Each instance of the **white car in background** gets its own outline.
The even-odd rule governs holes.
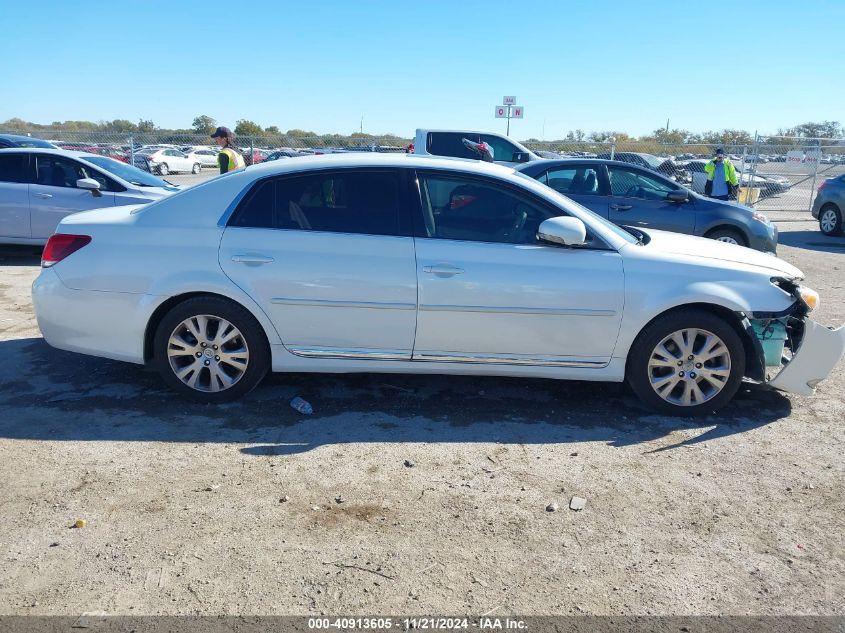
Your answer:
[[[55,149],[27,148],[0,149],[0,243],[15,244],[45,244],[59,222],[69,214],[102,207],[113,207],[119,205],[134,205],[155,201],[178,191],[177,187],[148,173],[111,158],[95,154]]]
[[[196,148],[183,150],[183,151],[190,160],[194,162],[198,162],[202,167],[218,167],[218,162],[219,150],[207,148]]]
[[[134,166],[149,172],[165,176],[172,173],[190,173],[199,174],[203,165],[200,160],[189,156],[180,150],[173,148],[146,148],[134,153]]]
[[[649,407],[675,414],[707,414],[730,401],[744,377],[807,396],[830,372],[845,351],[845,328],[832,330],[807,318],[819,295],[801,284],[802,272],[780,259],[747,248],[675,233],[620,228],[535,180],[504,167],[480,162],[384,154],[353,153],[273,161],[211,180],[145,207],[102,209],[65,218],[45,248],[40,275],[33,284],[33,301],[40,329],[48,343],[61,349],[157,367],[165,382],[182,394],[209,403],[234,399],[253,389],[268,372],[365,372],[497,375],[620,382],[626,380]]]

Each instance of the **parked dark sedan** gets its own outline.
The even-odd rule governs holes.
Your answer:
[[[690,182],[690,175],[684,168],[671,159],[658,157],[651,154],[638,152],[615,152],[613,155],[613,160],[629,163],[638,166],[655,171],[676,181],[684,184]],[[607,152],[597,154],[596,158],[603,159],[611,159],[611,154]]]
[[[821,232],[827,235],[842,235],[844,231],[843,222],[843,214],[845,210],[845,174],[837,177],[826,179],[818,188],[812,207],[812,216],[818,219]]]
[[[7,134],[0,134],[0,148],[37,148],[58,149],[55,145],[44,140],[23,135]]]
[[[561,159],[535,161],[518,166],[517,170],[544,183],[560,193],[619,225],[658,229],[696,235],[750,247],[761,251],[775,253],[777,244],[777,228],[765,216],[748,207],[731,202],[712,199],[697,194],[662,175],[625,162],[595,159]]]

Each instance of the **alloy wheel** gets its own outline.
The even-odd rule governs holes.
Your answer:
[[[836,212],[832,209],[828,208],[823,211],[819,220],[822,231],[826,233],[831,233],[835,230],[838,220]]]
[[[686,328],[671,333],[656,345],[650,356],[648,366],[648,375],[652,389],[662,400],[673,405],[687,407],[699,405],[710,400],[720,393],[727,383],[731,374],[731,358],[727,345],[720,337],[706,330],[695,328]]]
[[[739,243],[734,237],[728,236],[721,236],[716,239],[716,242],[717,241],[730,244],[738,245]]]
[[[184,384],[193,390],[209,393],[225,391],[233,386],[242,378],[248,367],[250,355],[246,340],[238,328],[227,320],[213,315],[196,315],[183,320],[173,331],[168,341],[167,353],[171,369]]]

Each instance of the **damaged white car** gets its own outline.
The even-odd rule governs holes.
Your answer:
[[[807,396],[829,373],[845,351],[845,329],[821,326],[808,317],[820,298],[802,283],[802,272],[780,259],[742,247],[674,233],[619,228],[538,182],[499,165],[409,156],[348,154],[272,162],[222,176],[147,206],[102,209],[65,217],[45,249],[42,272],[33,285],[34,306],[44,339],[57,348],[157,367],[165,382],[184,395],[212,403],[238,398],[257,386],[268,372],[382,372],[525,376],[564,379],[627,382],[653,409],[676,414],[706,414],[728,403],[744,379]]]

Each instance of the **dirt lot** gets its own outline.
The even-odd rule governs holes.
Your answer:
[[[0,367],[0,508],[0,614],[74,614],[91,611],[125,614],[374,614],[842,614],[845,609],[845,479],[845,363],[840,365],[814,398],[790,397],[752,386],[721,414],[697,422],[648,414],[622,386],[512,379],[358,375],[273,376],[241,403],[217,407],[194,406],[172,396],[154,375],[138,367],[54,350],[41,340],[30,306],[29,285],[38,272],[36,251],[5,248],[0,255],[0,348],[6,361]],[[823,299],[816,318],[827,325],[845,323],[845,239],[825,239],[812,223],[783,223],[781,256],[802,268]],[[297,393],[313,403],[316,415],[303,418],[287,405]],[[580,513],[567,508],[573,494],[587,499]],[[88,521],[83,529],[70,528],[78,518]]]

